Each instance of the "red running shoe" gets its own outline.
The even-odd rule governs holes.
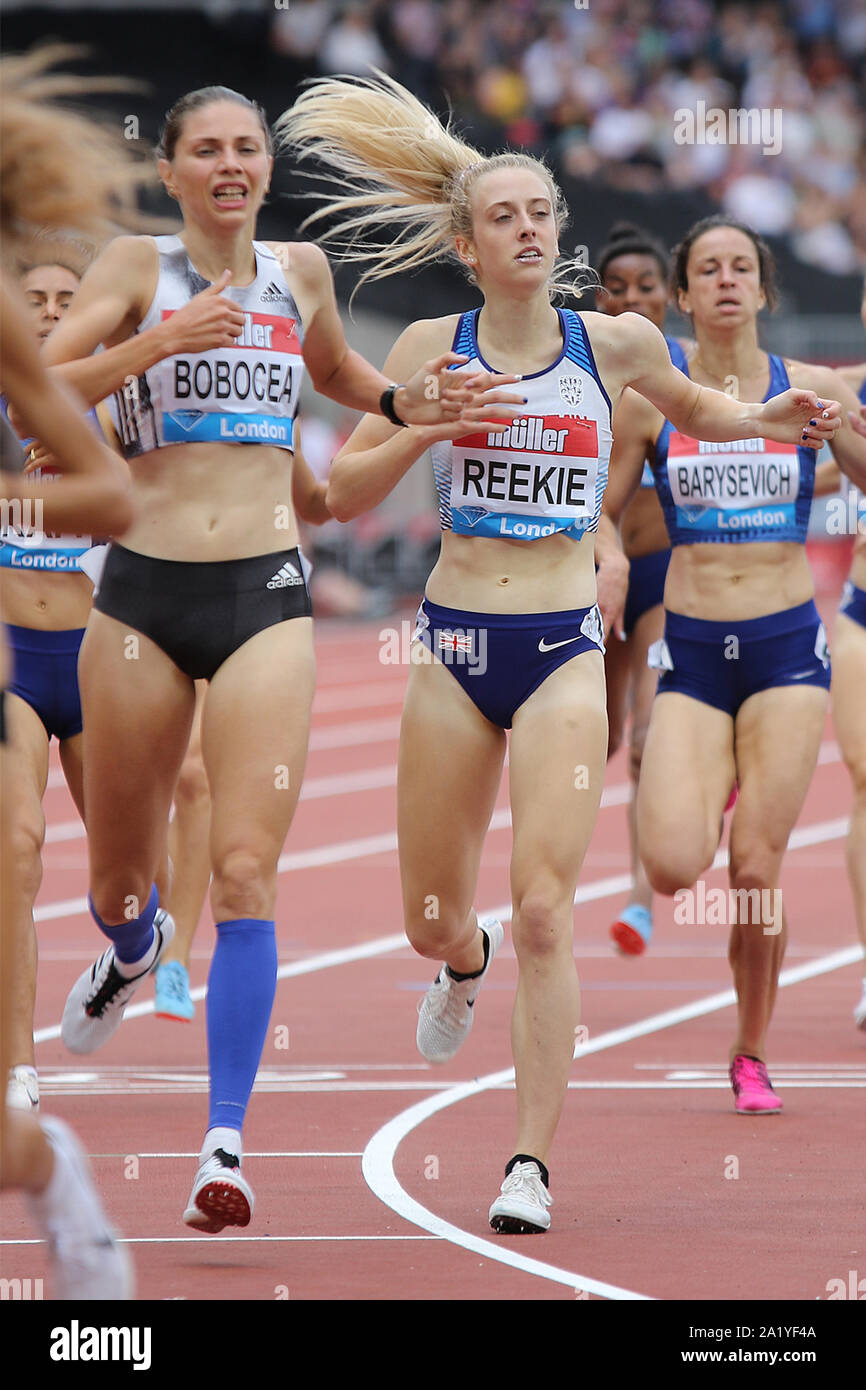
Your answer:
[[[735,1108],[738,1114],[764,1115],[780,1113],[782,1107],[782,1103],[775,1092],[769,1079],[765,1064],[756,1058],[745,1054],[739,1054],[734,1057],[729,1070],[730,1079],[735,1099]]]
[[[732,809],[736,802],[738,797],[738,785],[736,780],[732,789],[725,807],[724,812],[726,813]]]

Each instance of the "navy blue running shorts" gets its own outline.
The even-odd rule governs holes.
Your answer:
[[[752,695],[771,688],[792,685],[813,685],[829,691],[831,676],[830,660],[825,631],[813,600],[796,607],[748,621],[705,621],[666,611],[664,638],[650,647],[647,664],[660,672],[657,694],[677,691],[735,716],[744,702]]]
[[[511,728],[514,714],[555,669],[579,655],[594,650],[604,654],[604,631],[598,607],[536,614],[484,614],[442,607],[425,598],[418,611],[413,639],[419,641],[445,665],[487,720],[504,729]]]

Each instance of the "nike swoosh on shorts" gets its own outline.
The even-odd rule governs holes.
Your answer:
[[[579,640],[580,633],[578,636],[547,644],[543,637],[538,644],[538,650],[542,653],[550,651],[573,642]]]

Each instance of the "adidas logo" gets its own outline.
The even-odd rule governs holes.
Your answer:
[[[267,286],[260,296],[263,302],[271,303],[280,301],[288,303],[289,297],[285,290],[272,281]]]
[[[304,585],[304,578],[290,562],[286,562],[280,569],[268,582],[266,587],[274,589],[296,585]]]

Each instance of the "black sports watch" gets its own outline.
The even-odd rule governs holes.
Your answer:
[[[382,414],[394,424],[400,427],[408,427],[406,422],[399,417],[394,408],[394,397],[397,390],[403,388],[398,384],[393,384],[385,390],[380,398],[380,407]]]

